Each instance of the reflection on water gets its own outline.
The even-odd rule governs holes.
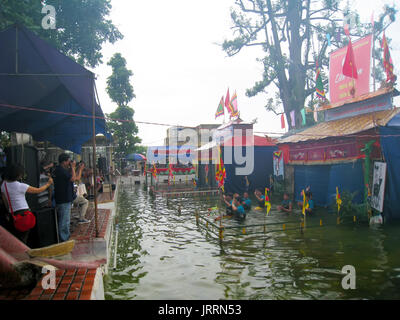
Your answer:
[[[235,235],[227,237],[222,245],[213,234],[197,226],[194,214],[195,209],[205,212],[207,208],[218,205],[218,199],[202,200],[192,198],[167,200],[160,197],[151,197],[140,187],[126,187],[119,193],[119,225],[117,269],[109,271],[109,275],[105,277],[105,289],[106,299],[302,299],[400,299],[400,229],[398,225],[371,228],[354,224],[335,226],[335,216],[323,214],[307,219],[307,228],[303,234],[298,230],[287,230],[273,233],[242,236],[240,228],[228,232]],[[356,290],[342,290],[341,282],[344,275],[340,271],[344,265],[353,265],[356,270]],[[266,218],[268,222],[298,221],[300,214],[287,215],[272,211],[270,216]],[[263,223],[265,218],[262,212],[251,211],[244,224]],[[224,225],[236,225],[241,222],[225,220]],[[325,227],[310,227],[319,225],[321,217]],[[180,215],[177,210],[180,204],[182,208]]]

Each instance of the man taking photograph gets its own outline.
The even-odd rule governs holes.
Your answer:
[[[74,191],[73,182],[81,179],[82,171],[84,167],[83,163],[79,164],[78,172],[76,174],[76,162],[70,160],[70,155],[64,153],[59,156],[59,164],[56,168],[54,174],[54,178],[55,198],[58,222],[59,234],[60,242],[68,241],[70,236],[70,222],[71,206],[73,201]]]

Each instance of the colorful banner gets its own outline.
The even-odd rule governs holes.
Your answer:
[[[215,114],[215,118],[220,117],[218,116],[224,115],[224,103],[223,98],[222,96],[216,112]]]
[[[153,162],[153,167],[151,171],[152,172],[152,176],[154,177],[155,180],[157,177],[157,170],[155,165]]]
[[[383,31],[382,47],[384,51],[383,56],[383,62],[385,70],[387,77],[387,82],[392,81],[390,82],[395,82],[396,79],[395,78],[393,71],[393,63],[392,59],[390,55],[389,47],[385,36],[385,34]]]
[[[231,117],[235,117],[239,115],[237,103],[237,97],[236,90],[231,100],[230,103],[232,110]]]
[[[321,70],[318,66],[316,74],[316,93],[318,98],[323,99],[325,98],[325,93],[323,84],[322,77],[320,73]]]
[[[225,106],[229,114],[232,116],[233,111],[233,107],[231,105],[230,99],[229,88],[228,88],[225,100]]]
[[[221,149],[219,148],[218,147],[219,153],[219,158],[220,160],[218,164],[217,165],[216,176],[216,180],[218,183],[218,188],[221,188],[224,193],[224,184],[226,177],[226,172],[223,161]]]
[[[370,89],[371,58],[372,34],[353,43],[354,58],[356,62],[358,79],[353,79],[343,75],[342,70],[347,51],[347,46],[330,53],[330,65],[329,86],[330,102],[333,104],[352,98],[350,91],[353,86],[353,82],[354,80],[356,89],[355,96],[359,96],[368,93]]]
[[[273,163],[274,175],[276,178],[283,179],[284,175],[284,158],[282,149],[273,153]]]
[[[381,212],[383,211],[384,197],[385,191],[386,169],[387,171],[386,163],[384,162],[378,162],[378,161],[374,163],[373,180],[372,191],[371,204],[372,208],[376,209],[377,211]]]

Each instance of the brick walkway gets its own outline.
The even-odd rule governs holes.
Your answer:
[[[101,203],[113,202],[112,201],[114,200],[115,190],[114,190],[111,192],[99,193],[97,197],[99,205]]]
[[[39,281],[36,287],[29,295],[24,298],[24,300],[90,300],[95,279],[96,269],[73,269],[69,270],[56,270],[56,288],[44,290],[41,285],[41,281]]]
[[[74,268],[76,269],[56,270],[56,288],[44,290],[42,287],[42,279],[40,279],[33,290],[25,289],[0,289],[0,300],[90,300],[94,284],[96,272],[96,268],[91,269],[83,268]],[[71,238],[77,241],[81,241],[96,238],[94,208],[92,202],[86,213],[86,219],[90,220],[90,223],[82,224],[77,224],[77,218],[71,218]],[[107,209],[98,209],[98,229],[99,233],[98,238],[105,238],[109,223],[113,223],[110,220],[111,211]],[[98,202],[106,202],[113,201],[114,191],[110,200],[110,194],[99,194]],[[72,214],[77,213],[74,209]]]
[[[95,219],[94,207],[89,207],[86,213],[86,219],[90,220],[90,223],[81,224],[77,224],[72,227],[71,238],[75,240],[85,239],[96,238]],[[99,238],[103,238],[105,237],[111,213],[110,210],[104,209],[98,209],[98,226]]]

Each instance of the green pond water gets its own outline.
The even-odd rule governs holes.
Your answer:
[[[269,216],[257,211],[249,212],[245,221],[223,220],[224,226],[240,226],[239,229],[226,230],[222,244],[213,233],[205,228],[204,221],[197,225],[194,213],[196,208],[205,215],[208,208],[219,204],[219,200],[215,197],[168,199],[158,196],[153,198],[139,186],[126,186],[120,189],[118,201],[119,210],[118,221],[119,228],[117,258],[117,267],[114,271],[112,258],[109,273],[105,278],[105,299],[128,300],[215,299],[400,299],[400,225],[369,226],[352,223],[336,226],[336,216],[318,211],[315,217],[307,217],[304,233],[298,228],[301,215],[299,210],[289,216],[275,211],[273,206]],[[356,273],[356,289],[343,290],[341,282],[344,276],[341,271],[346,264],[354,266]],[[245,229],[246,235],[241,234],[245,225],[265,223],[278,223],[266,229],[280,231],[263,234],[263,227]],[[282,230],[284,222],[287,230]],[[181,213],[177,212],[180,205]],[[319,225],[322,218],[323,226]],[[214,217],[208,217],[211,222]]]

